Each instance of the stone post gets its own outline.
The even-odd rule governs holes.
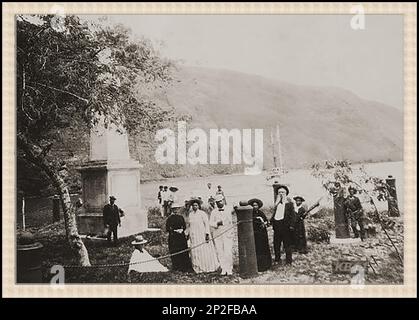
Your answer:
[[[258,273],[256,254],[254,235],[253,228],[253,208],[247,204],[247,201],[240,201],[239,206],[235,210],[237,215],[238,225],[238,238],[239,258],[239,262],[240,276],[244,278],[252,277],[257,275]]]
[[[398,217],[400,216],[400,212],[398,206],[397,194],[396,185],[396,180],[390,174],[386,180],[386,184],[388,193],[388,200],[387,198],[388,204],[388,212],[389,216],[394,217]]]

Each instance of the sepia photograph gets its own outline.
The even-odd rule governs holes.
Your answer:
[[[338,14],[212,14],[74,13],[52,3],[45,13],[19,13],[14,15],[15,48],[14,107],[15,170],[13,227],[14,231],[14,284],[64,286],[68,284],[185,285],[281,286],[288,285],[337,286],[359,290],[378,285],[403,286],[406,282],[406,216],[417,214],[406,205],[405,83],[405,19],[403,14],[366,14],[362,5],[349,5],[350,11]]]

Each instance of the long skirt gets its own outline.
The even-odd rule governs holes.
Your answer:
[[[258,271],[262,272],[267,270],[271,267],[272,263],[272,259],[269,245],[268,236],[266,228],[262,228],[264,229],[255,230],[254,234],[256,251]]]
[[[202,236],[191,232],[191,247],[196,247],[191,250],[191,258],[193,270],[197,273],[214,272],[220,266],[213,241],[205,242],[205,237],[203,234]]]
[[[184,233],[179,234],[175,232],[170,232],[169,234],[168,243],[170,255],[171,254],[187,249],[187,241]],[[188,251],[182,253],[171,256],[173,270],[187,272],[192,270],[192,266]]]
[[[304,220],[298,220],[295,226],[295,249],[301,253],[306,253],[307,251],[307,247],[306,232],[305,227]]]

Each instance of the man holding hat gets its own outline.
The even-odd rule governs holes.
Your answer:
[[[294,235],[295,219],[295,215],[293,202],[287,197],[289,193],[289,189],[285,185],[281,185],[277,190],[278,195],[276,201],[274,205],[274,213],[271,219],[271,223],[273,227],[274,233],[274,240],[275,262],[281,263],[281,245],[283,245],[286,255],[286,264],[292,264],[292,248]]]
[[[109,198],[110,203],[105,205],[103,209],[103,220],[105,229],[109,229],[108,230],[107,238],[108,242],[111,242],[111,237],[113,233],[113,239],[115,244],[116,244],[118,240],[117,231],[118,225],[121,226],[120,212],[121,213],[123,213],[123,210],[119,208],[118,207],[115,203],[116,198],[115,197],[111,195]]]

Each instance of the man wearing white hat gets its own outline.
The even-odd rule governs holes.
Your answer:
[[[221,275],[231,275],[233,266],[233,251],[232,253],[233,240],[232,219],[231,210],[226,210],[224,203],[224,196],[221,194],[217,194],[215,197],[215,201],[216,207],[211,212],[209,223],[211,231],[221,268]]]

